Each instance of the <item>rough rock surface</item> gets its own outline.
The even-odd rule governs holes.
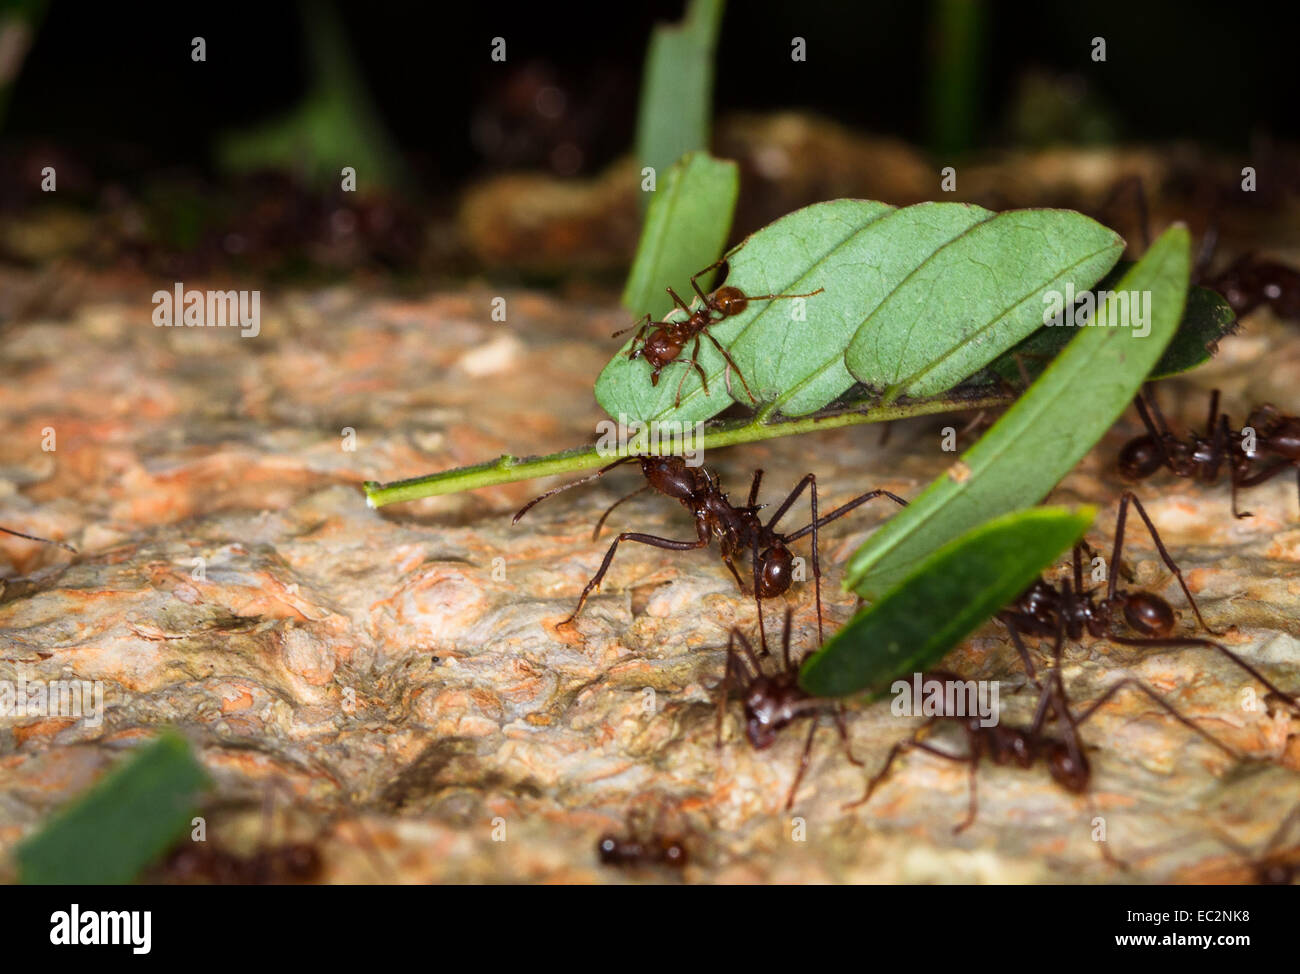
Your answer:
[[[233,329],[161,329],[150,324],[152,281],[81,281],[86,299],[66,315],[10,325],[0,355],[0,525],[73,541],[78,555],[0,535],[0,678],[104,680],[107,711],[101,727],[72,719],[0,717],[0,851],[6,851],[143,737],[172,724],[190,737],[233,811],[213,812],[216,828],[256,836],[267,782],[287,783],[297,811],[275,827],[321,837],[329,881],[676,881],[677,873],[609,871],[594,856],[597,835],[651,821],[687,837],[686,881],[1191,881],[1248,879],[1243,863],[1214,837],[1218,829],[1255,849],[1300,797],[1300,739],[1287,716],[1242,708],[1248,678],[1207,650],[1139,650],[1091,640],[1069,647],[1065,683],[1078,707],[1127,674],[1149,681],[1188,716],[1255,761],[1237,765],[1137,694],[1122,694],[1083,727],[1095,773],[1089,799],[1062,792],[1044,769],[980,768],[978,821],[954,835],[967,806],[966,768],[918,753],[907,756],[867,806],[844,812],[865,781],[823,726],[793,812],[782,810],[806,731],[798,724],[761,754],[746,745],[732,704],[723,749],[715,749],[710,687],[720,678],[729,627],[754,628],[754,610],[713,552],[672,553],[628,544],[574,629],[556,630],[607,547],[589,538],[600,509],[637,483],[631,473],[552,499],[512,528],[509,514],[546,485],[535,481],[371,511],[358,488],[364,479],[391,480],[510,454],[546,453],[590,440],[600,415],[590,383],[613,349],[607,334],[626,322],[613,301],[585,304],[508,291],[508,322],[493,323],[488,290],[401,299],[351,290],[263,291],[261,336],[244,339]],[[1287,688],[1300,687],[1300,518],[1294,481],[1285,477],[1247,495],[1254,519],[1232,520],[1225,492],[1158,477],[1138,490],[1223,640]],[[736,448],[707,458],[736,496],[761,465],[769,504],[812,469],[830,505],[876,485],[910,497],[953,460],[939,448],[944,417],[898,424],[886,446],[866,427]],[[1263,398],[1300,413],[1300,350],[1293,328],[1259,313],[1167,410],[1198,422],[1205,389],[1219,383],[1234,417]],[[990,624],[946,662],[949,670],[1003,682],[1006,723],[1028,723],[1035,703],[1001,629]],[[1130,415],[1056,491],[1055,501],[1100,503],[1094,545],[1108,544],[1121,486],[1112,472],[1116,450],[1137,423]],[[856,600],[839,589],[840,566],[889,510],[873,503],[825,530],[827,623],[847,620]],[[849,705],[852,750],[873,770],[914,725],[881,705]],[[647,493],[618,509],[615,524],[682,538],[692,531],[679,505]],[[1165,595],[1192,624],[1176,586],[1139,530],[1126,556],[1139,582]],[[798,651],[811,649],[816,633],[810,585],[791,591]],[[1105,861],[1092,837],[1097,816],[1126,872]]]

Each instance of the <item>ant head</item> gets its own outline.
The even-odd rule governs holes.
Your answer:
[[[1076,755],[1064,742],[1056,741],[1051,745],[1047,758],[1048,768],[1054,780],[1069,792],[1079,794],[1086,791],[1090,777],[1090,766],[1081,752]]]
[[[1160,445],[1152,435],[1146,434],[1130,440],[1121,450],[1118,460],[1118,465],[1121,475],[1132,480],[1140,480],[1151,476],[1164,465],[1165,457]]]
[[[308,881],[316,879],[320,874],[323,866],[320,854],[314,845],[306,843],[296,843],[282,850],[282,865],[287,875],[298,881]]]
[[[727,317],[740,314],[745,310],[748,304],[748,298],[741,289],[731,286],[723,286],[714,293],[712,302],[720,313]]]
[[[1159,638],[1167,637],[1173,631],[1176,619],[1173,609],[1163,598],[1147,592],[1133,592],[1120,595],[1125,619],[1129,626],[1144,636]]]
[[[757,750],[766,749],[774,742],[777,732],[790,721],[781,717],[779,703],[770,680],[764,677],[759,677],[750,684],[745,696],[744,707],[746,719],[746,735],[752,747]]]
[[[1290,885],[1296,877],[1296,867],[1283,862],[1274,860],[1267,860],[1257,865],[1255,870],[1258,884],[1263,885]]]
[[[684,866],[687,860],[687,851],[681,841],[676,839],[667,839],[662,841],[660,852],[664,863],[670,866]]]
[[[650,334],[646,339],[641,353],[653,367],[662,368],[676,359],[683,349],[685,342],[663,328],[659,328]]]
[[[619,848],[619,842],[617,838],[611,834],[604,834],[599,839],[597,845],[598,855],[602,863],[610,863],[616,859]]]
[[[758,577],[755,581],[758,594],[761,598],[773,598],[784,594],[791,586],[793,571],[793,557],[790,551],[783,543],[778,542],[760,553],[758,561]]]

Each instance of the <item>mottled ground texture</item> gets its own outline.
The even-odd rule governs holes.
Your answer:
[[[1090,801],[1059,790],[1044,768],[979,770],[980,818],[954,835],[967,807],[966,768],[920,753],[907,756],[867,806],[845,813],[865,782],[825,725],[792,813],[782,810],[805,734],[799,724],[762,754],[745,744],[734,704],[718,751],[709,688],[720,679],[729,627],[754,628],[754,610],[712,551],[675,554],[629,544],[574,629],[556,630],[606,549],[589,534],[602,507],[638,483],[632,472],[553,499],[512,528],[509,514],[548,484],[537,481],[371,511],[359,490],[363,479],[391,480],[510,454],[544,453],[589,441],[600,418],[590,387],[626,317],[609,298],[564,302],[523,290],[506,292],[508,322],[491,322],[492,290],[476,288],[399,300],[376,291],[263,289],[261,336],[245,340],[233,329],[160,329],[149,323],[154,279],[79,278],[79,301],[11,321],[0,346],[0,524],[73,542],[79,555],[0,536],[0,678],[103,680],[108,708],[102,723],[25,717],[0,719],[0,852],[5,852],[162,725],[180,727],[218,783],[209,812],[213,830],[245,849],[261,841],[263,795],[292,793],[268,827],[274,839],[320,837],[328,881],[1083,882],[1247,881],[1250,873],[1215,833],[1257,848],[1300,797],[1298,723],[1245,707],[1250,679],[1201,649],[1143,651],[1090,640],[1068,647],[1065,685],[1080,707],[1124,675],[1144,678],[1202,726],[1254,761],[1236,764],[1137,694],[1122,694],[1083,727],[1095,771]],[[1300,512],[1289,477],[1247,495],[1254,519],[1232,520],[1225,491],[1158,478],[1138,490],[1223,640],[1287,688],[1300,687]],[[805,471],[816,471],[827,506],[874,486],[911,496],[949,464],[938,418],[895,425],[887,446],[867,427],[733,449],[706,458],[740,498],[756,465],[768,471],[762,501],[774,503]],[[1234,417],[1261,399],[1300,413],[1300,349],[1294,328],[1260,311],[1191,384],[1165,395],[1170,414],[1200,421],[1204,390],[1220,384]],[[946,662],[949,670],[1002,682],[1006,724],[1027,724],[1035,703],[1002,630],[990,624]],[[692,860],[683,872],[611,872],[594,855],[599,833],[655,825],[683,836]],[[1093,544],[1108,545],[1121,486],[1111,471],[1117,449],[1137,425],[1131,414],[1055,492],[1056,502],[1101,504]],[[844,560],[890,511],[873,503],[825,531],[827,625],[839,626],[855,607],[838,585]],[[914,725],[882,704],[849,704],[852,750],[873,770]],[[618,509],[615,526],[686,538],[692,529],[680,506],[647,493]],[[1166,595],[1191,627],[1184,599],[1140,532],[1127,558],[1138,582]],[[810,585],[770,605],[769,627],[793,606],[800,653],[817,639]],[[0,290],[13,295],[58,285],[46,276],[6,271]],[[1093,839],[1097,817],[1126,872],[1107,862]]]

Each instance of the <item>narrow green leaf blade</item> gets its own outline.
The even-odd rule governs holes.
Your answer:
[[[800,687],[818,696],[841,696],[864,691],[877,695],[886,692],[894,679],[930,669],[979,626],[1023,592],[1059,555],[1082,537],[1095,517],[1095,508],[1087,507],[1075,512],[1054,508],[1035,508],[1006,514],[972,530],[935,552],[877,603],[861,611],[801,666]]]
[[[1118,317],[1113,297],[1097,312],[1096,325],[1082,329],[1040,378],[956,464],[881,528],[854,555],[847,566],[845,584],[867,599],[877,599],[899,582],[928,555],[980,522],[1039,502],[1092,447],[1129,404],[1167,346],[1181,318],[1188,287],[1191,245],[1186,228],[1180,225],[1169,228],[1119,284],[1117,290],[1151,292],[1151,321],[1144,337],[1129,327],[1109,327]]]
[[[184,739],[170,732],[137,752],[50,821],[37,835],[23,843],[17,851],[21,882],[28,884],[123,884],[133,882],[143,870],[185,833],[194,814],[196,796],[208,780]]]
[[[687,301],[694,293],[690,287],[690,276],[714,262],[721,253],[729,234],[739,189],[738,168],[734,162],[718,160],[703,152],[690,153],[666,170],[653,196],[642,230],[636,257],[621,301],[634,316],[649,313],[660,320],[674,305],[665,288],[672,285]],[[710,281],[701,278],[700,284],[706,288]]]
[[[933,396],[971,375],[1044,324],[1044,295],[1073,285],[1076,291],[1087,290],[1117,262],[1124,247],[1124,239],[1095,221],[1074,211],[1040,209],[1005,212],[977,225],[928,256],[870,315],[850,342],[844,359],[853,376],[868,386],[887,389],[893,395]]]
[[[679,24],[659,24],[653,29],[643,75],[636,136],[636,156],[641,165],[652,167],[661,178],[685,153],[706,149],[709,145],[716,41],[724,7],[722,0],[690,0],[684,20]],[[716,258],[711,257],[692,270],[706,265]],[[651,310],[648,306],[638,306],[638,313]]]

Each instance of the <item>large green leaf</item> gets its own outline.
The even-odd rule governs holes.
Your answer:
[[[194,814],[196,796],[208,781],[202,768],[196,763],[185,740],[174,734],[166,734],[139,751],[64,810],[17,850],[21,882],[31,884],[128,884],[185,833]]]
[[[688,154],[663,174],[646,215],[634,263],[621,301],[634,316],[649,313],[658,320],[674,306],[665,288],[672,285],[687,301],[694,293],[689,286],[691,276],[715,261],[721,253],[729,234],[739,188],[738,168],[734,162],[721,161],[701,152]],[[711,276],[700,280],[701,286],[708,288]]]
[[[1018,402],[950,469],[884,525],[854,555],[847,566],[845,585],[874,600],[896,585],[933,552],[975,526],[996,516],[1038,503],[1102,436],[1132,400],[1170,341],[1181,318],[1188,287],[1190,242],[1186,228],[1179,225],[1167,230],[1136,266],[1118,283],[1117,290],[1150,292],[1152,313],[1148,332],[1141,338],[1137,329],[1111,325],[1119,319],[1114,297],[1098,311],[1094,326],[1083,328]]]
[[[1096,514],[1090,506],[1075,512],[1051,508],[1036,508],[1010,513],[973,529],[931,555],[917,569],[871,607],[862,610],[801,667],[800,686],[817,696],[840,696],[864,691],[880,695],[898,677],[928,670],[984,622],[1024,591],[1058,556],[1082,537]]]
[[[1125,246],[1121,236],[1079,213],[1056,210],[1024,210],[1002,213],[975,226],[924,258],[910,275],[870,314],[849,345],[844,359],[851,374],[866,385],[887,390],[890,398],[902,394],[925,396],[944,391],[975,372],[1044,324],[1044,296],[1050,291],[1085,290],[1114,266]]]
[[[755,397],[767,407],[795,417],[819,410],[851,388],[856,380],[844,352],[860,346],[868,356],[885,355],[856,377],[874,387],[941,393],[977,371],[1043,322],[1042,291],[1072,283],[1077,290],[1091,286],[1117,258],[1124,241],[1087,217],[1068,211],[1016,211],[1000,214],[961,203],[925,203],[899,210],[873,201],[839,200],[803,208],[758,231],[730,253],[728,281],[750,295],[823,291],[803,300],[754,301],[744,313],[716,322],[709,333],[728,349]],[[698,355],[710,391],[687,365],[692,346],[650,386],[648,363],[626,361],[627,345],[602,373],[596,387],[597,399],[610,415],[645,421],[697,421],[711,418],[735,401],[753,405],[734,375],[727,395],[724,357],[705,339]]]

